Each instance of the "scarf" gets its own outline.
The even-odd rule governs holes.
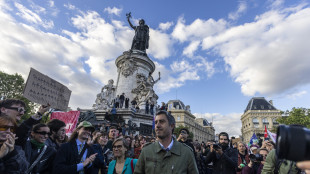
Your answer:
[[[37,142],[36,140],[32,139],[30,141],[36,148],[41,149],[43,147],[44,147],[45,144],[43,143]]]

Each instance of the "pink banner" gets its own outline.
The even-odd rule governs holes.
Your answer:
[[[68,112],[53,112],[51,115],[51,120],[54,119],[58,119],[66,123],[66,134],[69,135],[67,134],[71,135],[71,134],[75,128],[78,121],[79,115],[80,115],[80,111],[70,111]]]

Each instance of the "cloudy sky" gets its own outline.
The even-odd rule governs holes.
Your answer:
[[[143,18],[150,27],[150,46],[146,53],[156,63],[156,72],[153,77],[157,79],[157,72],[161,71],[162,79],[154,86],[159,98],[158,102],[166,102],[172,99],[179,99],[191,107],[192,112],[198,117],[204,117],[213,122],[217,132],[226,131],[234,135],[239,135],[241,126],[240,118],[249,100],[255,96],[273,100],[275,107],[281,110],[289,110],[293,107],[309,107],[310,101],[310,19],[310,6],[308,1],[261,0],[235,1],[220,0],[214,1],[207,0],[187,1],[172,0],[168,1],[159,0],[155,1],[121,0],[117,1],[105,0],[76,0],[72,1],[66,0],[49,1],[35,0],[0,0],[0,70],[10,74],[19,73],[26,79],[31,67],[51,77],[65,85],[72,91],[69,105],[73,108],[90,108],[94,102],[96,94],[100,92],[101,87],[111,79],[116,79],[116,72],[115,59],[130,48],[134,32],[129,26],[126,20],[126,13],[132,12],[132,21],[136,26],[139,19]]]

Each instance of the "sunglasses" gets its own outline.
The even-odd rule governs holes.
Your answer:
[[[15,132],[15,127],[13,126],[0,126],[0,131],[7,131],[9,128],[11,133],[12,131],[12,133]]]
[[[5,108],[10,109],[18,111],[19,113],[27,111],[22,107],[7,107]]]
[[[40,132],[35,131],[35,133],[42,135],[51,135],[50,132],[44,132],[46,131]]]
[[[119,145],[117,146],[113,146],[113,149],[120,149],[124,146],[123,145]]]

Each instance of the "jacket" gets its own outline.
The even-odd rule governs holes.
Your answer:
[[[107,150],[106,146],[103,150],[102,148],[99,144],[95,144],[93,145],[92,146],[94,150],[96,154],[97,153],[96,159],[94,165],[94,172],[96,173],[100,172],[98,171],[100,170],[102,174],[106,172],[105,171],[107,164],[107,157],[108,156],[104,155],[105,150]]]
[[[249,155],[246,151],[245,159],[246,163],[245,162],[246,167],[248,163],[249,164],[250,161],[249,156]],[[240,164],[244,164],[240,155],[240,153],[238,153],[238,166],[240,166]],[[242,169],[239,169],[237,166],[237,174],[241,174]]]
[[[27,169],[28,169],[29,165],[28,161],[26,159],[25,154],[21,147],[15,145],[13,151],[8,153],[7,155],[0,159],[0,174],[24,174]]]
[[[81,162],[79,161],[78,160],[78,150],[77,145],[75,141],[74,141],[62,144],[58,151],[57,150],[56,156],[54,161],[53,172],[55,174],[78,174],[77,169],[77,164]],[[93,148],[86,144],[85,144],[87,149],[87,153],[86,157],[90,157],[89,156],[95,153],[93,149]],[[93,165],[90,166],[84,169],[84,173],[87,174],[94,174]],[[93,162],[96,163],[96,162],[97,161]]]
[[[198,170],[193,153],[188,146],[184,144],[179,142],[174,139],[172,147],[169,151],[165,151],[160,145],[158,141],[151,143],[145,144],[139,157],[139,159],[135,168],[135,174],[157,174],[161,173],[168,174],[198,174]]]
[[[275,149],[274,149],[270,151],[266,158],[263,169],[261,173],[264,174],[273,174],[276,166],[277,160],[276,153]],[[292,161],[286,160],[284,160],[280,165],[278,174],[286,173],[284,174],[297,174],[298,172],[298,170],[296,166],[296,163]]]
[[[206,158],[206,164],[213,162],[213,173],[220,174],[235,174],[238,163],[238,151],[235,149],[228,147],[227,148],[223,153],[222,155],[217,154],[215,151],[211,152],[209,152]]]
[[[48,147],[39,161],[36,165],[32,170],[32,173],[51,173],[52,169],[53,160],[54,160],[56,154],[56,150],[54,148],[46,146]],[[24,147],[24,150],[26,158],[29,163],[29,167],[31,166],[33,162],[37,159],[38,155],[40,154],[43,149],[44,148],[42,148],[39,153],[38,150],[30,141],[27,141]]]
[[[137,159],[127,158],[126,157],[126,161],[125,161],[123,169],[122,174],[132,174],[132,172],[135,168],[136,164],[138,160]],[[114,168],[115,170],[116,160],[114,160],[110,162],[108,169],[108,174],[113,174]],[[132,171],[131,164],[131,160],[133,160],[133,168],[134,168]]]

